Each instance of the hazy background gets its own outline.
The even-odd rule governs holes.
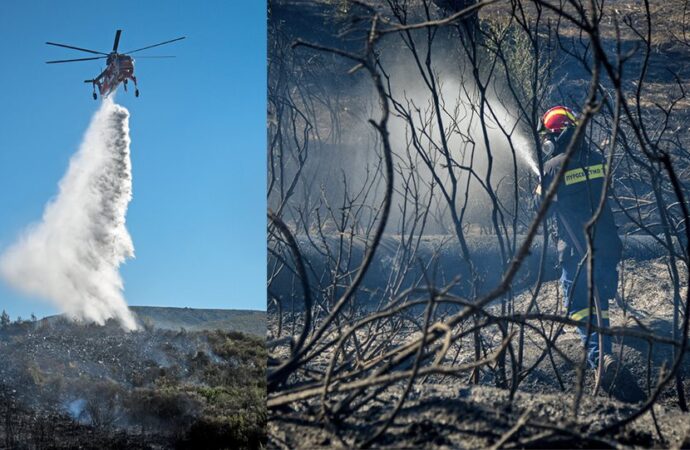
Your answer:
[[[128,304],[217,308],[265,309],[265,137],[266,71],[265,2],[142,2],[126,1],[114,3],[29,1],[0,3],[0,54],[4,55],[0,80],[3,107],[0,113],[0,251],[6,249],[26,226],[40,220],[45,204],[57,194],[57,184],[67,167],[70,156],[76,151],[92,115],[101,103],[91,99],[91,87],[82,81],[98,74],[103,66],[100,60],[47,66],[45,60],[85,57],[89,54],[44,45],[48,40],[106,52],[111,49],[116,28],[123,29],[120,48],[125,51],[185,35],[188,39],[144,52],[140,55],[176,55],[175,59],[140,59],[135,62],[141,97],[118,90],[116,101],[129,109],[132,145],[133,199],[128,209],[127,226],[136,247],[136,259],[128,261],[122,269]],[[0,307],[13,316],[46,315],[56,312],[35,299],[25,299],[0,282]]]

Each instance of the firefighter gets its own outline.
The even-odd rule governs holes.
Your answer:
[[[561,269],[560,281],[568,317],[580,324],[577,329],[582,341],[586,344],[588,365],[597,367],[600,350],[604,355],[605,373],[613,361],[610,335],[602,335],[603,348],[599,348],[599,334],[592,329],[587,343],[587,325],[589,321],[594,325],[600,323],[595,316],[599,313],[602,327],[609,327],[609,301],[616,296],[618,280],[617,266],[621,258],[622,245],[608,200],[604,203],[602,211],[592,229],[593,241],[593,301],[602,308],[590,307],[586,265],[587,242],[585,232],[585,225],[594,215],[599,205],[607,171],[605,159],[588,145],[583,137],[573,144],[574,149],[549,210],[549,216],[555,219],[557,239],[558,258]],[[543,175],[537,191],[539,195],[548,188],[563,164],[566,150],[574,136],[577,120],[576,114],[568,107],[557,106],[548,110],[542,117],[539,130],[546,156]]]
[[[622,255],[622,246],[609,202],[605,200],[597,220],[592,227],[593,287],[593,305],[590,305],[586,265],[588,247],[584,227],[593,217],[598,209],[608,170],[604,157],[591,147],[582,134],[576,142],[572,142],[573,150],[549,209],[549,215],[556,227],[558,259],[561,270],[560,280],[567,316],[578,323],[577,330],[587,351],[587,362],[590,367],[597,368],[600,351],[602,355],[603,369],[601,386],[621,401],[635,403],[645,400],[645,394],[630,371],[623,364],[616,364],[612,352],[611,336],[602,333],[600,349],[599,333],[590,328],[589,341],[587,335],[588,324],[609,327],[609,301],[616,296],[618,280],[617,267]],[[539,132],[545,154],[544,170],[536,192],[538,199],[548,189],[564,163],[566,151],[574,138],[578,120],[576,115],[569,107],[557,106],[548,110],[541,118]]]

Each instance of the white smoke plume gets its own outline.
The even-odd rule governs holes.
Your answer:
[[[68,170],[60,182],[58,195],[46,205],[41,222],[28,227],[19,239],[0,256],[0,275],[14,288],[26,294],[49,300],[70,318],[102,324],[110,318],[117,319],[126,330],[137,329],[136,321],[128,308],[123,295],[123,282],[118,270],[125,259],[134,256],[134,246],[125,225],[127,207],[132,195],[129,125],[129,111],[106,98],[99,109],[94,115],[78,151],[71,159]]]

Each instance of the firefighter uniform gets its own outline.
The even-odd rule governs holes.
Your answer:
[[[584,228],[597,209],[605,181],[606,163],[603,157],[580,140],[566,167],[564,175],[549,210],[549,216],[555,220],[557,231],[557,244],[559,261],[562,271],[560,280],[566,309],[570,318],[581,323],[577,329],[584,343],[587,323],[590,319],[593,325],[597,325],[597,317],[590,317],[590,312],[597,314],[596,306],[590,309],[585,254],[587,248]],[[611,208],[607,200],[599,217],[593,228],[593,281],[601,302],[601,316],[603,327],[609,327],[608,303],[615,297],[618,281],[617,266],[621,258],[622,244],[618,234]],[[541,180],[541,189],[546,191],[564,163],[565,157],[564,153],[574,133],[574,127],[567,127],[553,141],[553,153],[544,165],[544,173]],[[589,364],[594,368],[598,359],[599,345],[597,333],[592,330],[587,346]],[[611,337],[603,335],[603,350],[605,354],[611,354]]]

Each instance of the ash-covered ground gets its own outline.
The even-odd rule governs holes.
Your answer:
[[[269,206],[273,212],[269,229],[269,447],[546,448],[690,447],[689,424],[682,404],[688,387],[686,361],[677,381],[666,376],[673,359],[674,288],[665,256],[674,250],[687,265],[687,253],[662,244],[661,233],[684,237],[688,137],[687,88],[688,24],[679,2],[650,4],[618,1],[582,6],[537,2],[496,2],[446,28],[439,26],[468,3],[455,1],[335,3],[324,1],[301,2],[273,1],[269,22]],[[607,156],[612,172],[610,190],[619,233],[653,239],[664,249],[652,259],[625,255],[617,304],[610,309],[617,368],[610,393],[596,388],[593,370],[585,370],[581,340],[566,320],[554,268],[533,245],[503,300],[473,310],[472,302],[499,286],[513,251],[505,252],[534,219],[535,178],[517,160],[544,157],[536,132],[536,119],[558,104],[594,113],[585,138]],[[509,116],[535,118],[512,127],[492,113],[497,123],[487,123],[484,111],[505,109]],[[370,78],[346,56],[346,52],[377,63]],[[529,307],[538,265],[546,266],[534,309]],[[375,93],[392,114],[378,115]],[[675,303],[686,306],[686,286],[681,286]],[[501,220],[513,218],[512,238]],[[391,169],[378,171],[388,156]],[[310,301],[311,318],[301,310]],[[652,409],[642,406],[651,393]],[[382,80],[382,92],[369,87]],[[510,134],[510,149],[500,144]],[[661,157],[669,173],[658,169]],[[492,240],[502,251],[489,250]],[[659,380],[671,381],[658,390]],[[672,278],[686,280],[686,272]]]
[[[265,365],[267,365],[264,338],[234,331],[207,331],[163,330],[147,326],[138,331],[128,332],[112,321],[103,326],[73,323],[62,318],[9,324],[0,331],[0,448],[258,448],[265,444],[266,409]]]
[[[594,392],[594,371],[584,372],[581,402],[575,408],[579,363],[582,358],[582,344],[573,326],[565,326],[555,340],[557,350],[539,360],[546,347],[544,338],[526,330],[523,360],[524,375],[512,399],[509,389],[496,388],[497,362],[484,365],[475,375],[470,371],[460,371],[456,374],[417,376],[396,418],[374,445],[394,447],[457,448],[485,448],[500,444],[500,448],[656,448],[660,447],[681,448],[690,443],[690,418],[681,411],[675,384],[671,383],[663,390],[651,413],[647,412],[632,423],[610,433],[602,430],[637,411],[643,403],[621,402],[616,395],[602,391]],[[342,393],[331,393],[323,399],[321,393],[269,409],[269,447],[279,448],[312,447],[348,447],[364,444],[387,419],[398,403],[408,383],[405,379],[381,389],[371,387],[352,400]],[[672,287],[668,270],[668,257],[644,261],[626,260],[621,264],[620,299],[610,305],[611,325],[613,329],[644,332],[652,331],[660,337],[671,338],[673,314]],[[669,344],[655,343],[650,350],[648,340],[616,337],[613,350],[632,379],[617,378],[616,383],[633,381],[647,395],[654,390],[660,378],[672,362],[672,348]],[[538,312],[544,314],[563,315],[559,281],[547,281],[542,287],[537,298]],[[446,354],[445,361],[460,366],[474,359],[472,340],[469,336],[455,342]],[[332,352],[311,361],[306,372],[299,372],[305,387],[318,378],[327,370]],[[528,290],[515,295],[513,305],[505,305],[514,314],[526,311],[533,294]],[[502,337],[497,328],[483,327],[481,337],[487,348],[499,346]],[[420,336],[419,329],[412,325],[396,336],[400,344]],[[544,320],[540,325],[553,338],[557,324]],[[275,334],[278,326],[275,315],[269,315],[269,330]],[[500,314],[502,305],[494,304],[486,308],[489,313]],[[351,408],[348,415],[332,413],[344,404]],[[684,393],[690,392],[690,381],[684,377]],[[687,286],[682,285],[680,295],[685,296]],[[280,348],[275,354],[287,353],[287,348]],[[687,357],[682,367],[688,372]],[[283,326],[291,317],[284,315]],[[679,277],[687,280],[684,272]]]

